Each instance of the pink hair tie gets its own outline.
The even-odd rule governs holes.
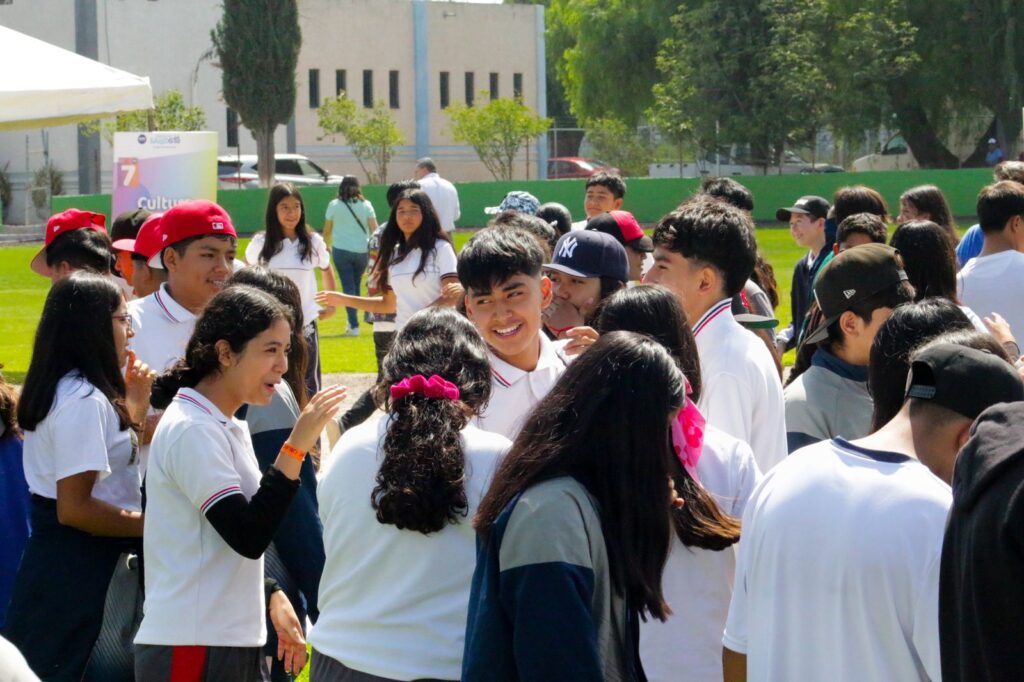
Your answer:
[[[700,459],[706,427],[706,419],[689,397],[692,392],[689,382],[687,382],[685,403],[677,418],[671,423],[671,432],[673,449],[680,462],[689,474],[696,482],[701,483],[696,468]]]
[[[430,398],[436,398],[452,400],[459,400],[460,396],[459,387],[437,375],[433,375],[428,379],[418,374],[406,378],[390,387],[390,393],[392,400],[397,400],[411,394],[418,394]]]

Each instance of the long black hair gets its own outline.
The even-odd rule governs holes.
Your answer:
[[[571,476],[581,483],[596,500],[609,559],[612,583],[632,607],[663,620],[669,612],[662,595],[661,578],[670,545],[672,526],[668,482],[675,458],[670,446],[670,418],[684,405],[685,381],[674,358],[658,343],[637,333],[617,331],[603,335],[587,352],[572,362],[548,395],[534,408],[497,473],[479,508],[474,526],[486,537],[500,513],[523,491],[542,482],[562,476]]]
[[[931,220],[915,220],[904,223],[897,228],[890,240],[890,245],[898,249],[902,258],[908,279],[915,289],[915,300],[938,296],[959,303],[956,281],[957,263],[954,246],[945,229]]]
[[[868,368],[868,389],[873,402],[872,431],[876,431],[891,420],[899,411],[904,401],[911,356],[914,350],[929,340],[947,332],[973,329],[973,325],[961,309],[952,301],[947,298],[934,297],[898,306],[878,330],[871,347]]]
[[[71,372],[75,372],[102,393],[113,405],[118,416],[120,429],[127,429],[131,423],[125,402],[125,383],[115,348],[112,316],[124,301],[120,289],[110,278],[85,271],[77,271],[52,286],[47,296],[35,337],[32,356],[18,407],[18,422],[24,430],[33,431],[47,416],[54,400],[59,380]]]
[[[211,299],[196,322],[194,330],[185,350],[184,357],[171,369],[154,381],[150,402],[154,408],[165,409],[181,387],[194,387],[206,377],[220,372],[221,368],[219,355],[216,345],[219,340],[227,341],[233,353],[241,353],[249,342],[279,320],[292,321],[291,313],[271,295],[253,287],[240,285],[223,290]]]
[[[675,359],[691,387],[691,400],[697,401],[700,395],[701,377],[697,345],[678,300],[669,290],[657,285],[642,285],[616,292],[602,304],[596,322],[596,330],[602,334],[614,331],[630,331],[646,335],[661,344]],[[715,500],[700,484],[696,482],[678,461],[673,461],[672,473],[677,492],[684,500],[684,506],[672,514],[676,533],[683,545],[719,551],[737,542],[740,535],[740,525],[738,520],[722,512]]]
[[[403,191],[397,198],[392,206],[388,221],[381,236],[379,254],[370,277],[376,277],[380,287],[386,287],[388,283],[388,269],[391,265],[400,261],[413,249],[420,248],[420,261],[414,273],[413,278],[423,273],[429,256],[438,240],[443,240],[454,246],[451,238],[441,225],[436,211],[428,195],[423,190],[415,189]],[[408,241],[398,227],[396,213],[401,200],[409,200],[420,208],[422,215],[422,222],[420,226]]]
[[[305,381],[305,376],[308,363],[308,344],[303,333],[304,323],[301,296],[297,286],[286,276],[262,266],[250,266],[233,273],[225,287],[244,285],[253,287],[271,295],[287,308],[290,314],[291,336],[288,357],[288,369],[283,378],[292,390],[300,409],[306,406],[309,399],[309,390]]]
[[[480,413],[490,398],[490,366],[485,342],[471,322],[450,308],[427,308],[415,314],[398,334],[382,365],[376,391],[376,402],[390,414],[390,421],[383,443],[383,458],[370,499],[379,522],[427,534],[438,531],[466,515],[468,506],[465,490],[464,455],[459,434],[472,416]],[[415,393],[392,401],[389,390],[392,385],[414,375],[439,376],[457,386],[461,395],[458,400],[430,398]]]
[[[293,197],[299,201],[301,213],[299,222],[296,227],[296,235],[299,241],[299,251],[301,260],[310,260],[312,256],[310,229],[307,225],[304,203],[298,189],[291,183],[276,183],[269,191],[267,206],[265,214],[265,235],[264,244],[257,259],[259,263],[265,265],[282,250],[285,237],[283,228],[277,216],[277,205],[286,198]]]
[[[919,213],[926,213],[930,221],[938,225],[950,241],[954,249],[959,242],[956,223],[947,200],[941,189],[934,185],[920,185],[912,188],[903,193],[899,199],[910,204]]]
[[[338,198],[345,202],[363,201],[364,199],[358,179],[352,175],[345,175],[339,184],[338,193]]]

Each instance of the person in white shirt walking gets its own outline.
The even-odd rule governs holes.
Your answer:
[[[725,682],[781,680],[940,680],[938,603],[940,552],[952,497],[949,484],[956,454],[970,436],[973,420],[990,405],[1024,399],[1021,380],[991,337],[974,332],[972,343],[985,351],[937,340],[914,356],[904,406],[892,420],[870,436],[851,442],[837,438],[802,448],[776,467],[755,490],[744,515],[733,596],[723,640]]]
[[[710,424],[749,444],[761,470],[767,472],[787,455],[782,386],[771,354],[760,340],[736,321],[731,310],[731,300],[742,288],[752,272],[756,257],[756,244],[750,219],[743,211],[724,202],[706,198],[695,198],[662,218],[656,227],[653,236],[655,265],[645,276],[645,282],[664,285],[675,294],[684,310],[697,342],[700,358],[703,387],[698,405]]]
[[[983,188],[977,200],[977,211],[984,241],[980,254],[965,264],[957,276],[958,291],[961,303],[983,317],[990,317],[997,312],[1008,322],[1012,331],[1020,335],[1024,329],[1024,185],[1011,181],[1001,181]]]
[[[438,215],[442,228],[450,234],[455,228],[455,223],[461,216],[458,192],[453,184],[439,175],[434,161],[427,156],[418,161],[414,172],[414,176],[421,188],[430,198]]]
[[[318,489],[327,559],[319,589],[320,617],[310,635],[313,651],[311,678],[323,682],[350,680],[459,680],[471,581],[475,562],[476,537],[471,522],[509,441],[501,435],[481,431],[471,421],[491,395],[490,370],[485,342],[470,322],[453,310],[435,308],[417,312],[398,335],[384,362],[376,390],[387,417],[353,428],[337,444]]]
[[[318,391],[321,384],[321,375],[317,321],[329,318],[336,310],[330,307],[320,308],[314,299],[317,292],[316,269],[322,270],[324,289],[333,290],[336,284],[325,240],[307,225],[303,197],[292,183],[278,183],[272,187],[269,193],[265,219],[265,231],[255,234],[245,250],[245,259],[251,265],[263,265],[288,277],[298,287],[302,301],[303,326],[301,332],[308,345],[308,361],[305,381],[310,396]]]

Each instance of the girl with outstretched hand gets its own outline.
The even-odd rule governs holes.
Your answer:
[[[80,679],[101,628],[107,590],[119,556],[135,550],[143,529],[138,452],[138,428],[144,418],[153,373],[126,350],[133,331],[121,290],[111,279],[81,271],[55,284],[48,294],[35,338],[32,358],[18,408],[18,421],[24,432],[24,470],[31,496],[32,533],[27,543],[15,581],[4,635],[22,651],[32,669],[44,679]]]
[[[267,635],[264,617],[267,607],[279,639],[278,656],[293,673],[305,665],[306,651],[301,627],[287,598],[272,584],[264,584],[262,555],[272,539],[298,487],[301,466],[327,421],[336,414],[347,390],[339,385],[320,391],[307,404],[273,464],[261,477],[246,424],[233,416],[243,404],[269,404],[288,367],[291,315],[279,301],[254,288],[239,285],[214,296],[198,320],[182,361],[154,383],[151,403],[158,409],[166,409],[152,441],[146,484],[148,518],[144,533],[146,597],[143,620],[136,638],[136,677],[139,682],[167,679],[170,670],[194,670],[194,679],[263,680],[265,664],[260,651]]]

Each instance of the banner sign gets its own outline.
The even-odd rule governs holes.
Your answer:
[[[218,134],[212,131],[190,132],[173,132],[116,132],[114,138],[114,177],[112,199],[112,217],[127,211],[142,208],[155,212],[164,212],[181,201],[192,199],[217,200],[217,164]]]

